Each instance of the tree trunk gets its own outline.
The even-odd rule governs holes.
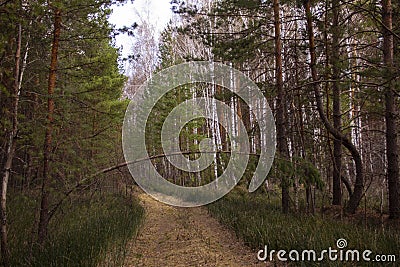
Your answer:
[[[12,164],[16,148],[16,144],[18,132],[18,117],[19,95],[20,84],[19,80],[20,74],[20,66],[22,31],[22,27],[20,23],[17,27],[17,46],[15,54],[14,79],[12,89],[12,101],[11,114],[12,128],[9,133],[6,151],[6,160],[4,165],[3,172],[1,187],[1,203],[0,207],[1,211],[0,213],[1,217],[1,253],[4,266],[10,266],[9,260],[10,256],[10,253],[8,245],[7,216],[7,195],[8,183],[12,166]]]
[[[289,156],[286,137],[285,112],[286,107],[285,94],[283,87],[282,57],[281,32],[280,13],[280,5],[279,0],[273,0],[274,10],[274,17],[275,37],[274,35],[275,43],[275,64],[276,78],[277,98],[276,121],[276,126],[278,155],[284,160],[288,160]],[[283,213],[288,213],[290,204],[289,185],[288,177],[284,174],[281,178],[282,196],[282,209]]]
[[[39,244],[43,244],[47,236],[49,219],[49,194],[48,190],[49,176],[49,163],[51,151],[52,138],[54,106],[54,101],[53,97],[56,84],[56,80],[58,57],[58,51],[60,38],[61,28],[61,23],[62,19],[60,9],[55,9],[54,27],[53,40],[52,44],[51,57],[50,69],[48,83],[48,106],[47,123],[45,137],[43,156],[43,171],[42,190],[40,216],[38,230],[38,240]]]
[[[389,205],[389,212],[390,218],[400,218],[400,196],[398,148],[397,131],[396,119],[397,115],[396,109],[393,78],[393,50],[394,52],[392,29],[392,7],[391,0],[382,0],[382,21],[384,26],[383,29],[383,62],[385,67],[384,72],[384,76],[386,83],[384,91],[385,99],[385,111],[386,133],[386,153],[388,165],[387,173],[388,179]]]
[[[351,195],[348,203],[346,208],[347,212],[355,213],[359,204],[363,194],[364,182],[364,178],[362,162],[361,156],[359,152],[355,146],[348,138],[335,128],[331,124],[326,116],[324,112],[322,98],[319,89],[318,78],[316,66],[316,57],[314,35],[312,21],[312,16],[311,11],[310,0],[304,0],[304,7],[306,15],[307,29],[309,42],[310,60],[310,64],[311,72],[313,83],[313,88],[315,96],[317,109],[321,119],[326,129],[332,134],[335,139],[341,140],[343,145],[348,149],[352,156],[355,164],[356,170],[356,177],[353,194]]]
[[[333,126],[337,131],[341,132],[342,123],[341,120],[341,102],[340,97],[341,93],[341,89],[339,85],[340,74],[340,70],[339,66],[340,62],[339,32],[339,0],[333,0],[332,3],[333,20],[332,23],[332,54],[331,58],[332,66],[332,76],[333,84],[332,82],[333,104]],[[342,203],[341,171],[342,167],[342,143],[340,139],[334,138],[333,149],[334,162],[333,175],[333,196],[332,205],[341,205]]]
[[[224,125],[225,121],[224,112],[223,114],[223,109],[221,109],[218,105],[217,112],[218,120],[220,124],[219,125],[219,129],[221,141],[221,149],[224,151],[228,150],[227,149],[227,136],[226,129],[221,125]],[[223,94],[222,87],[218,85],[216,85],[216,94],[221,97],[221,101],[225,102],[225,97]]]

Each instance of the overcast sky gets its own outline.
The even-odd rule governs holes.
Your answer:
[[[125,5],[117,6],[113,6],[113,12],[109,19],[110,23],[114,24],[118,28],[125,26],[130,26],[135,22],[139,22],[138,15],[144,18],[149,18],[149,23],[153,24],[158,31],[161,32],[169,21],[172,15],[171,9],[170,0],[134,0],[132,4],[130,0]],[[125,35],[118,35],[116,41],[118,47],[123,46],[122,56],[126,56],[129,53],[133,37],[129,37]]]

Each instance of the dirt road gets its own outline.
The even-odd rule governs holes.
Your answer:
[[[205,207],[193,208],[181,208],[169,206],[161,203],[155,200],[147,194],[140,192],[138,196],[146,210],[146,216],[144,224],[136,241],[129,244],[128,253],[124,266],[133,266],[160,267],[169,266],[173,267],[194,266],[247,266],[266,266],[266,263],[262,263],[257,260],[256,252],[251,250],[238,240],[233,233],[221,225],[213,218],[208,213]]]

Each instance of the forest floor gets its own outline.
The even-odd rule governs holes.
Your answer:
[[[167,266],[181,267],[186,266],[247,266],[268,266],[257,260],[257,252],[253,251],[236,238],[235,234],[225,227],[218,223],[218,221],[209,215],[207,209],[203,207],[191,208],[183,208],[170,206],[157,201],[150,196],[141,191],[136,193],[146,211],[145,220],[136,240],[132,241],[128,244],[128,250],[124,266],[133,266],[137,267],[142,266],[150,267]]]

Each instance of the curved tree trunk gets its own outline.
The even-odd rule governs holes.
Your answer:
[[[311,9],[310,0],[305,0],[304,5],[306,16],[307,29],[309,42],[310,60],[310,64],[311,72],[313,83],[313,88],[315,96],[317,108],[318,112],[323,123],[326,129],[332,134],[334,138],[341,141],[344,146],[348,149],[352,156],[355,164],[356,170],[356,177],[353,194],[351,195],[348,203],[346,208],[346,212],[355,213],[363,195],[364,181],[363,169],[361,156],[358,150],[352,142],[344,135],[330,123],[324,111],[322,98],[319,89],[318,78],[316,66],[316,57],[314,35],[312,21],[312,16]]]

